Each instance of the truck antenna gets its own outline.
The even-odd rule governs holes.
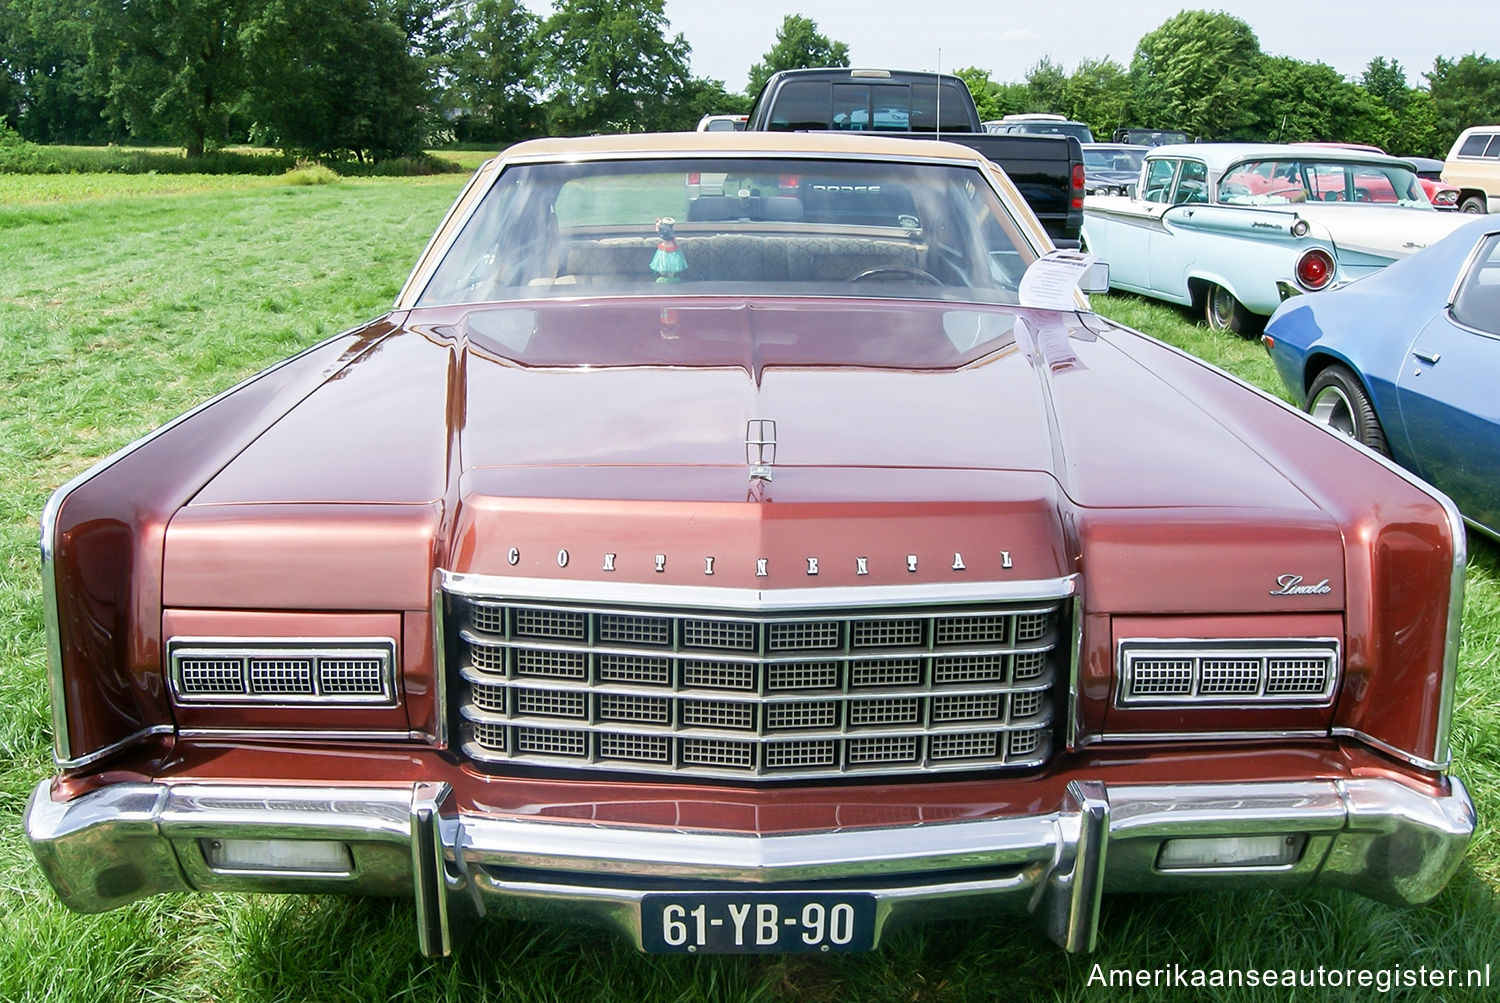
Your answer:
[[[935,104],[935,139],[941,140],[941,101],[942,85],[941,76],[942,72],[941,55],[941,47],[939,46],[937,52],[937,79],[935,83],[935,91],[936,95]]]

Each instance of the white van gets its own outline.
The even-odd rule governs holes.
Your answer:
[[[723,131],[744,131],[748,116],[744,114],[707,114],[702,116],[695,130],[700,132]]]
[[[1473,126],[1462,132],[1447,156],[1442,174],[1443,181],[1460,189],[1459,207],[1465,213],[1500,212],[1500,125]]]

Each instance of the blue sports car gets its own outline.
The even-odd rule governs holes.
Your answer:
[[[1469,521],[1492,536],[1500,536],[1500,219],[1486,215],[1436,243],[1344,288],[1289,299],[1279,307],[1265,329],[1264,343],[1290,393],[1318,420],[1391,457],[1449,494]]]

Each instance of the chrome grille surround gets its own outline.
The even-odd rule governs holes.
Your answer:
[[[1340,673],[1340,646],[1337,638],[1241,639],[1152,639],[1123,639],[1118,646],[1116,706],[1136,708],[1197,706],[1226,707],[1251,707],[1271,705],[1329,706],[1334,698]]]
[[[826,590],[841,602],[784,608],[722,608],[703,603],[712,590],[691,589],[693,603],[615,604],[583,597],[537,598],[535,586],[515,598],[504,593],[504,579],[484,579],[487,588],[448,588],[444,599],[453,732],[464,755],[480,766],[514,765],[766,781],[955,770],[1036,768],[1050,759],[1066,696],[1072,579],[1049,583],[1055,591],[1037,600],[1016,598],[1014,589],[992,602],[977,588],[955,603],[938,588],[926,603],[919,588],[901,590],[902,601],[889,601],[890,588]],[[675,599],[669,586],[654,591]]]
[[[390,638],[318,638],[172,637],[167,644],[171,691],[175,700],[183,704],[236,705],[240,704],[377,705],[395,705],[395,640]]]

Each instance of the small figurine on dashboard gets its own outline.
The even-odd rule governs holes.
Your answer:
[[[687,264],[684,256],[677,246],[674,233],[675,219],[671,217],[661,217],[656,220],[656,228],[660,241],[650,264],[651,269],[658,274],[657,283],[668,283],[680,281],[678,274],[686,270]]]

